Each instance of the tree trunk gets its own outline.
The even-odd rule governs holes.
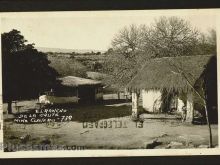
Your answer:
[[[208,127],[209,133],[209,148],[212,148],[213,147],[212,140],[212,136],[211,125],[210,125],[208,113],[207,107],[205,104],[204,108],[205,106],[206,119]]]
[[[8,102],[8,106],[7,111],[8,109],[8,114],[12,114],[12,100],[9,100]]]
[[[206,116],[206,120],[209,132],[209,148],[212,148],[213,147],[212,140],[212,133],[211,126],[209,120],[209,116],[207,106],[207,96],[206,92],[202,87],[203,92],[205,96],[205,100],[203,100],[205,111]]]

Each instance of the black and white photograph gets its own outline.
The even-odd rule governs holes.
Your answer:
[[[125,150],[153,150],[166,149],[166,153],[171,150],[198,149],[197,150],[219,148],[218,139],[217,60],[217,34],[215,10],[185,10],[149,11],[142,10],[138,11],[100,11],[40,13],[8,13],[1,15],[1,50],[2,72],[2,90],[3,142],[0,147],[4,152],[11,153],[26,151],[74,151],[95,150],[99,151],[106,150],[116,151]]]

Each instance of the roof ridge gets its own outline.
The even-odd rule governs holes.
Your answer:
[[[84,81],[82,80],[89,81],[95,83],[101,83],[101,81],[91,79],[87,78],[85,78],[74,76],[66,76],[58,78],[58,79],[62,80],[66,78],[71,78],[80,80]]]

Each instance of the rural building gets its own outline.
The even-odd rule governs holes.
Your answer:
[[[104,87],[103,85],[103,91],[105,94],[103,97],[104,100],[117,99],[126,99],[126,100],[130,99],[130,93],[125,89],[124,88],[122,89],[115,84],[108,84],[106,82]],[[99,80],[103,82],[105,82],[105,80],[111,80],[109,75],[103,73],[97,72],[93,72],[89,71],[87,72],[86,73],[88,78],[95,80]]]
[[[187,106],[186,107],[187,111],[186,121],[192,122],[194,114],[194,109],[198,110],[204,102],[198,96],[194,89],[198,90],[200,95],[205,98],[208,111],[209,111],[209,116],[213,118],[213,120],[217,120],[217,69],[216,56],[208,55],[200,55],[196,56],[167,57],[161,58],[155,58],[148,61],[145,64],[138,73],[127,86],[127,89],[132,92],[132,115],[137,118],[139,113],[138,107],[141,106],[147,111],[150,112],[160,111],[162,103],[162,99],[164,91],[168,93],[172,93],[173,95],[172,99],[176,100],[175,101],[176,110],[181,111],[183,105]],[[202,88],[203,84],[205,84],[205,92]],[[172,108],[170,104],[170,108]]]
[[[102,87],[103,87],[102,83],[99,81],[88,79],[72,76],[67,76],[65,77],[59,78],[60,82],[61,85],[60,85],[54,89],[50,92],[48,93],[52,93],[54,94],[44,95],[40,96],[41,100],[50,100],[52,100],[47,102],[49,103],[67,103],[72,102],[85,104],[89,104],[97,102],[103,99]]]

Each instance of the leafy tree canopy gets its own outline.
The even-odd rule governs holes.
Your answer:
[[[56,77],[58,74],[54,69],[49,66],[50,60],[49,62],[45,53],[39,52],[34,48],[34,44],[26,44],[27,40],[21,35],[20,31],[14,29],[7,33],[3,33],[1,37],[2,37],[2,63],[3,85],[3,101],[11,104],[11,101],[14,100],[36,98],[40,92],[47,90],[57,85]]]

